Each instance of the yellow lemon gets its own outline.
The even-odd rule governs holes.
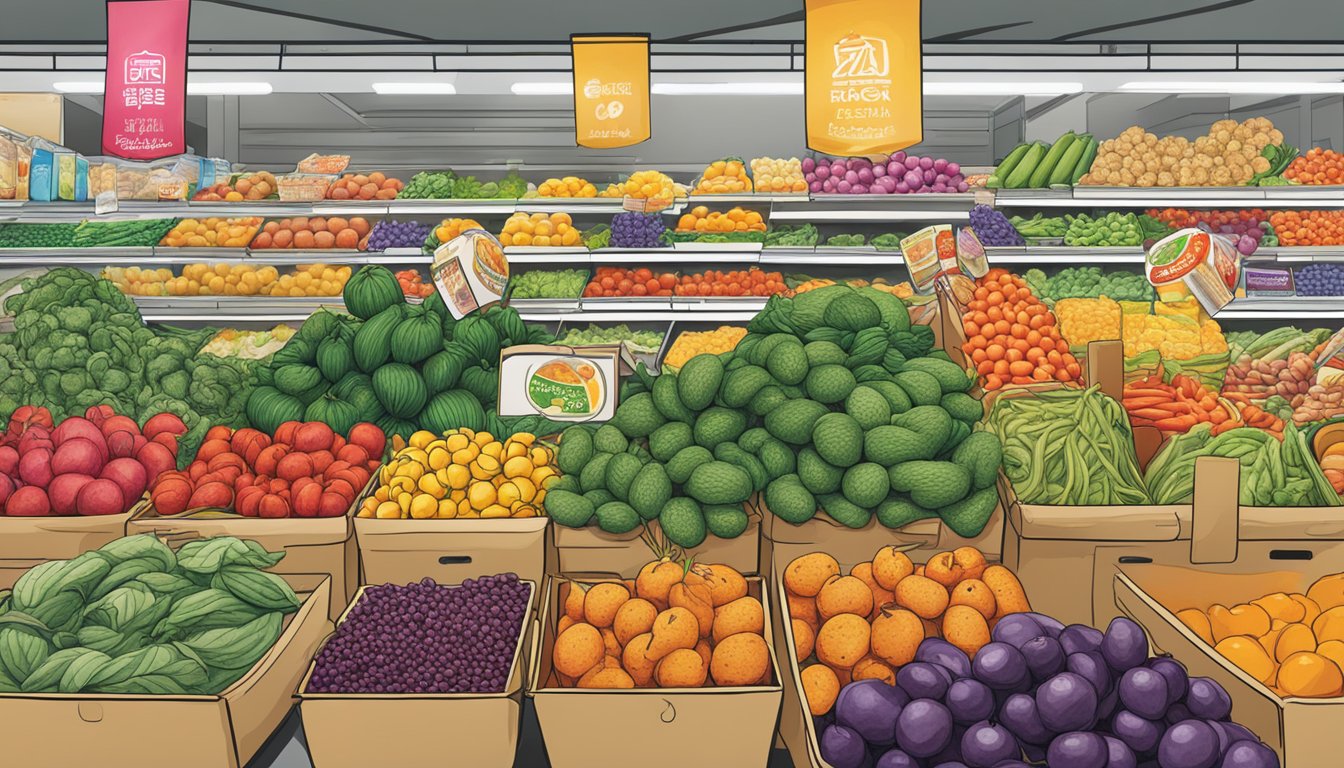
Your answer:
[[[401,477],[408,478],[414,481],[419,479],[425,472],[425,465],[415,461],[405,461],[399,466],[394,474],[394,477]]]
[[[454,463],[444,470],[448,480],[447,486],[456,490],[465,489],[468,485],[472,475],[466,466]]]
[[[533,464],[527,457],[519,456],[507,460],[503,467],[503,475],[510,478],[531,476],[533,469]]]
[[[531,446],[535,440],[535,435],[528,433],[517,433],[510,438],[511,442],[519,443],[527,446]]]
[[[527,477],[517,477],[511,479],[511,483],[518,489],[520,501],[529,502],[535,498],[537,491],[535,484]]]
[[[390,492],[387,485],[383,484],[378,486],[374,492],[372,498],[378,502],[388,501],[390,497]]]
[[[394,501],[387,501],[379,503],[375,513],[377,518],[382,519],[397,519],[402,517],[402,510],[399,504]]]
[[[481,455],[476,458],[475,463],[483,470],[491,474],[498,473],[501,469],[501,464],[497,458],[489,455]]]
[[[511,515],[508,509],[498,504],[493,504],[480,511],[481,518],[506,518]]]
[[[497,496],[495,487],[488,482],[473,483],[468,491],[468,497],[472,508],[479,510],[483,509],[491,504],[495,503]]]
[[[428,494],[417,494],[412,497],[409,512],[411,517],[415,519],[425,519],[434,517],[437,513],[438,509],[438,500],[434,497]]]
[[[531,479],[539,488],[544,488],[548,487],[547,482],[550,478],[558,476],[554,469],[548,466],[537,466],[531,475]]]
[[[490,442],[481,446],[481,450],[482,454],[490,456],[498,460],[502,458],[503,452],[503,447],[501,443],[497,442]]]
[[[449,492],[448,498],[449,498],[455,502],[461,502],[467,499],[467,492],[464,487],[463,489],[455,489]]]
[[[488,432],[482,431],[474,434],[472,439],[479,447],[494,441],[494,437]]]
[[[452,455],[452,460],[454,464],[465,466],[471,464],[475,457],[475,455],[471,447],[456,450]]]
[[[520,490],[514,483],[507,480],[497,487],[497,499],[499,504],[510,507],[520,500],[521,496]]]
[[[516,518],[522,518],[537,517],[538,513],[535,507],[527,504],[520,504],[512,510],[512,516]]]
[[[461,433],[449,436],[446,440],[446,446],[451,452],[456,452],[467,447],[471,440]]]
[[[447,490],[439,481],[435,474],[427,473],[422,475],[417,484],[420,491],[431,496],[436,499],[442,499],[445,495]]]
[[[473,478],[477,480],[488,481],[498,475],[497,471],[487,469],[480,463],[480,459],[487,459],[490,457],[479,457],[481,458],[469,465],[469,469]]]
[[[537,466],[546,466],[550,464],[552,460],[552,455],[551,450],[543,446],[536,446],[531,449],[530,454],[530,459],[533,464]]]
[[[445,447],[435,446],[429,450],[427,463],[430,469],[435,470],[441,470],[450,464],[452,460],[452,454]]]
[[[457,502],[451,499],[444,498],[437,502],[437,518],[455,518],[457,515]]]
[[[424,449],[431,441],[435,440],[435,435],[431,432],[427,430],[418,430],[412,434],[408,440],[408,443],[411,447]]]

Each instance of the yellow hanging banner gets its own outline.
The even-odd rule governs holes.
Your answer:
[[[576,141],[578,145],[591,148],[613,148],[634,145],[650,138],[650,48],[648,35],[575,35],[571,37]]]
[[[806,130],[808,147],[821,153],[843,156],[890,153],[922,141],[922,71],[920,25],[920,0],[806,0],[805,49]]]

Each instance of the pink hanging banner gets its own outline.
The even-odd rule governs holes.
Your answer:
[[[187,49],[190,0],[107,0],[107,50],[102,139],[103,153],[129,159],[148,160],[185,152],[185,112]]]

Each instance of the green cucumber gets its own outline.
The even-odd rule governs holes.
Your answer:
[[[996,177],[1001,180],[1007,179],[1030,149],[1032,145],[1031,143],[1022,143],[1013,149],[1004,159],[995,170],[990,178]]]
[[[1070,130],[1060,137],[1052,146],[1042,162],[1034,169],[1028,184],[1028,188],[1041,188],[1045,187],[1056,166],[1072,144],[1076,143],[1077,136]]]
[[[1008,189],[1018,189],[1025,188],[1033,174],[1034,169],[1038,166],[1048,151],[1042,142],[1037,141],[1032,144],[1028,151],[1014,169],[1004,180],[1004,186]]]
[[[1090,135],[1085,134],[1076,140],[1071,142],[1048,177],[1047,184],[1051,186],[1068,184],[1072,178],[1074,170],[1088,143],[1091,139]]]
[[[1078,185],[1082,177],[1090,172],[1090,169],[1096,157],[1099,145],[1098,141],[1094,138],[1091,138],[1087,141],[1085,149],[1073,170],[1071,181],[1073,185]]]

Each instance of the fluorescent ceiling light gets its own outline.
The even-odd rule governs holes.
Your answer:
[[[100,94],[104,92],[104,81],[58,81],[53,83],[55,90],[65,93],[86,94]]]
[[[1049,82],[1034,81],[1030,82],[1007,81],[997,82],[966,82],[924,82],[923,93],[929,95],[968,96],[991,95],[1002,95],[1055,96],[1081,93],[1084,85],[1080,82],[1057,81]]]
[[[759,81],[757,82],[704,82],[656,83],[651,86],[652,93],[666,95],[804,95],[804,86],[802,82]]]
[[[187,83],[187,93],[191,95],[264,95],[272,93],[272,85],[268,82],[252,81],[254,82],[213,82]]]
[[[511,92],[516,95],[568,95],[572,93],[572,82],[564,82],[546,81],[544,82],[515,82],[510,87]]]
[[[375,93],[382,95],[451,95],[456,94],[456,88],[452,83],[442,82],[376,82],[371,85]]]
[[[1125,82],[1118,87],[1122,91],[1156,93],[1191,93],[1234,94],[1289,94],[1344,93],[1344,82],[1334,81],[1185,81],[1152,80]]]

